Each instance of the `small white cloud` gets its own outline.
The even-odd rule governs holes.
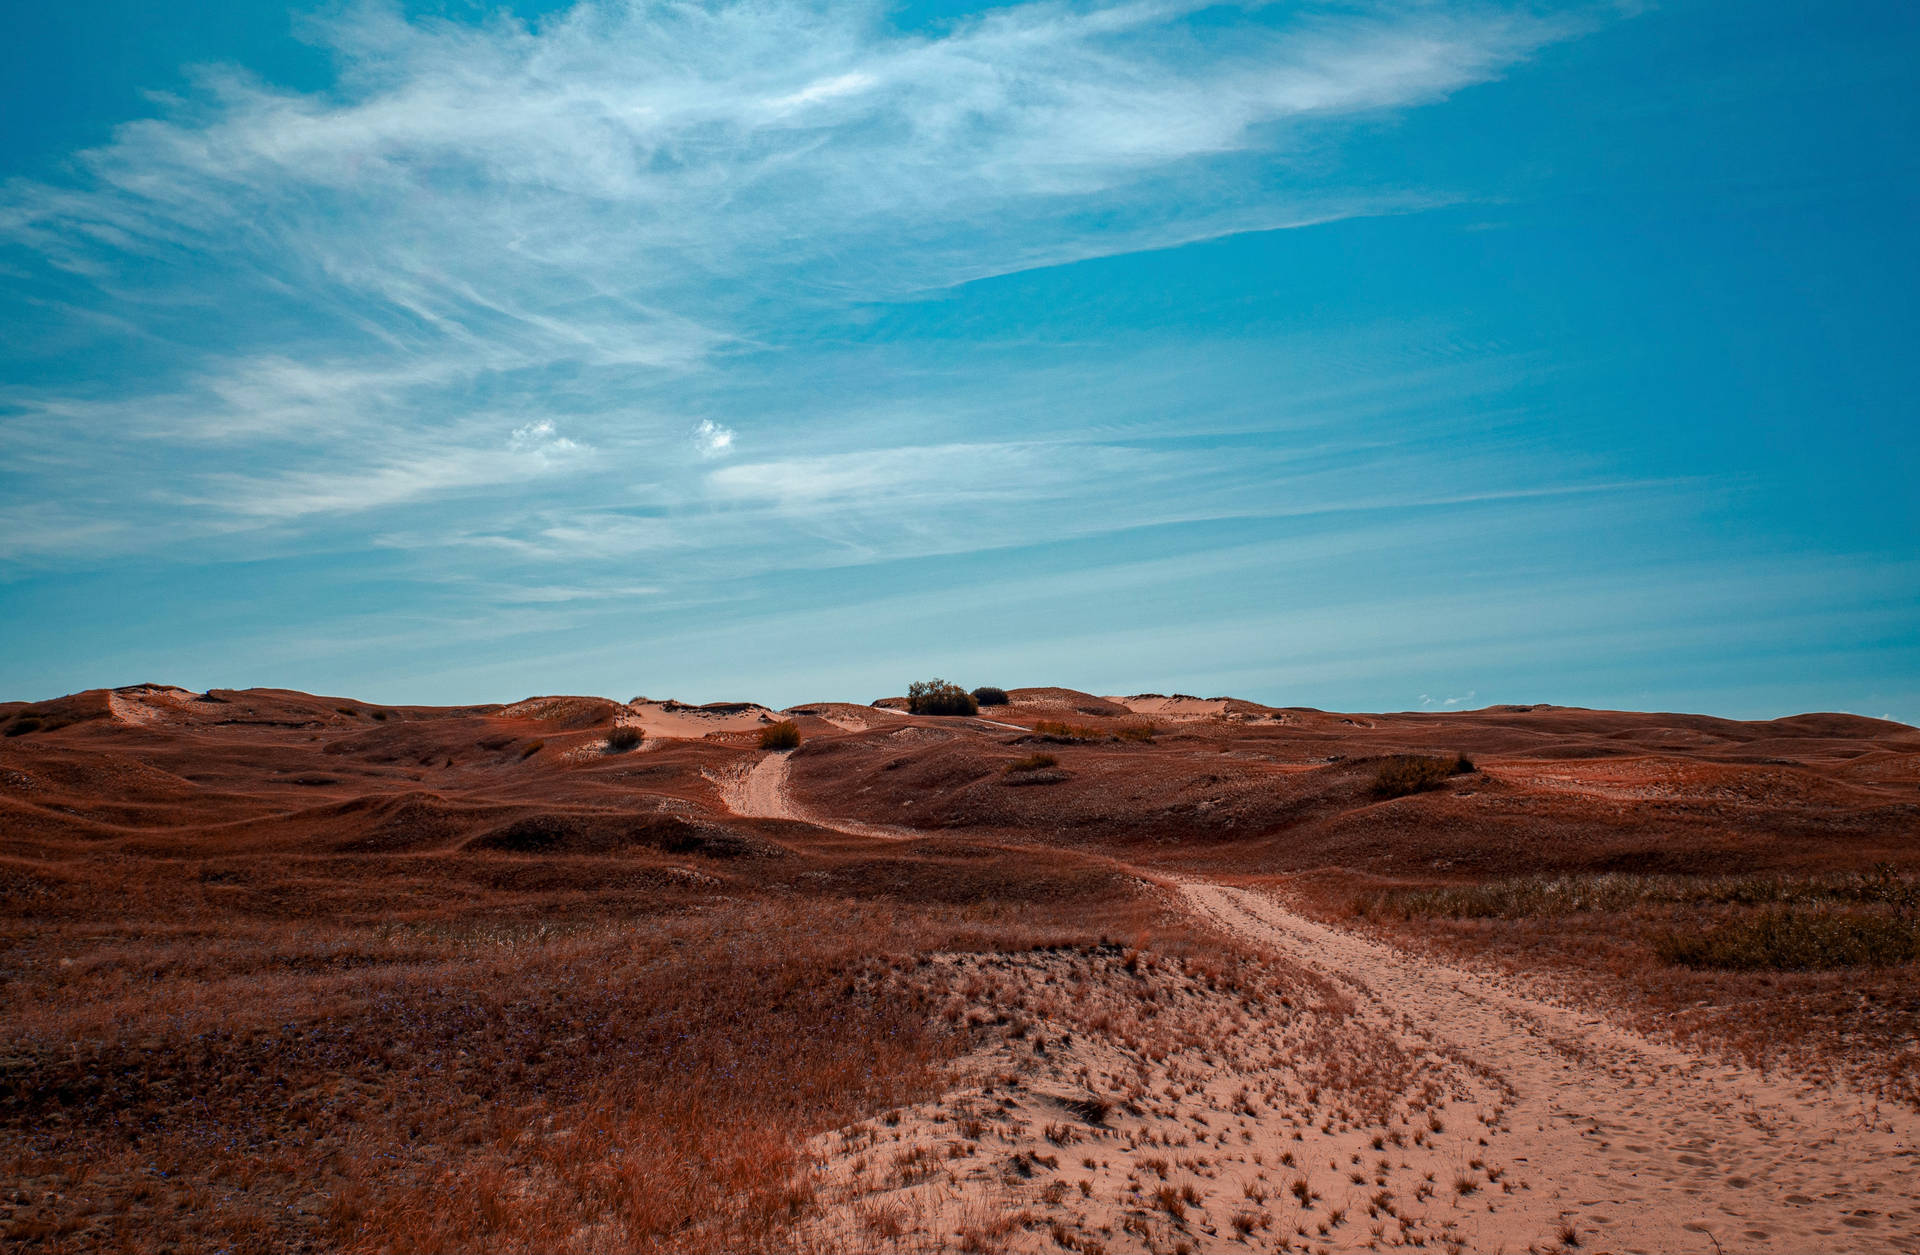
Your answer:
[[[515,428],[510,439],[510,447],[517,451],[528,451],[542,453],[563,453],[579,448],[575,442],[559,435],[553,420],[543,419]]]
[[[694,442],[702,457],[713,458],[724,456],[732,447],[735,435],[734,431],[709,419],[703,419],[696,426],[693,433]]]

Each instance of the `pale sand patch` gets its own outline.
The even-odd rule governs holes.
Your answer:
[[[1174,722],[1194,722],[1222,718],[1228,711],[1228,699],[1202,699],[1191,697],[1142,696],[1138,697],[1109,697],[1105,700],[1124,706],[1134,713]]]
[[[1591,1248],[1632,1252],[1694,1250],[1717,1243],[1725,1251],[1910,1251],[1919,1247],[1920,1117],[1851,1090],[1762,1073],[1650,1040],[1599,1017],[1515,992],[1492,978],[1428,960],[1312,921],[1257,893],[1195,882],[1182,888],[1200,914],[1328,976],[1351,993],[1364,1018],[1400,1035],[1404,1044],[1444,1046],[1512,1086],[1513,1105],[1495,1145],[1536,1187],[1515,1205],[1491,1212],[1469,1231],[1471,1249],[1514,1248],[1547,1223],[1572,1223]]]
[[[785,715],[804,715],[819,718],[846,732],[860,732],[908,718],[903,712],[887,709],[842,702],[809,702],[790,707],[781,713]]]
[[[1405,1052],[1387,1034],[1348,1015],[1343,998],[1303,985],[1264,990],[1231,987],[1201,965],[1150,955],[1130,969],[1126,957],[1110,952],[938,957],[922,977],[950,989],[966,1015],[1010,1020],[1000,1040],[963,1060],[955,1086],[937,1099],[815,1139],[816,1183],[823,1209],[805,1244],[822,1250],[1165,1252],[1204,1250],[1356,1249],[1400,1242],[1441,1247],[1475,1220],[1488,1199],[1504,1200],[1527,1185],[1475,1140],[1499,1125],[1507,1097],[1498,1082],[1433,1051]]]
[[[793,820],[853,835],[883,840],[917,839],[923,835],[909,830],[822,817],[803,810],[794,800],[788,786],[790,766],[787,752],[769,752],[748,767],[738,767],[726,773],[706,773],[719,788],[723,803],[735,814],[743,817]]]
[[[801,1244],[814,1250],[1047,1252],[1352,1251],[1412,1246],[1449,1251],[1567,1251],[1656,1252],[1908,1251],[1920,1248],[1920,1207],[1915,1198],[1916,1117],[1854,1093],[1766,1075],[1650,1041],[1596,1016],[1523,995],[1488,977],[1439,964],[1315,923],[1252,891],[1195,882],[1179,890],[1196,917],[1268,952],[1273,969],[1310,992],[1283,1001],[1152,955],[1137,972],[1109,952],[937,957],[922,978],[951,993],[958,1014],[1008,1022],[1001,1038],[966,1059],[940,1098],[826,1135],[812,1143],[820,1210]]]
[[[149,725],[178,722],[174,717],[181,712],[183,702],[195,696],[191,691],[171,686],[138,688],[125,693],[114,691],[107,692],[107,703],[110,716],[119,722],[131,725]]]
[[[778,721],[772,709],[755,704],[728,704],[730,708],[712,709],[669,701],[632,702],[626,708],[628,721],[637,722],[648,738],[701,739],[711,734],[755,731],[769,723]]]

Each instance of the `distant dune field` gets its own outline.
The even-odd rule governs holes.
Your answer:
[[[1212,697],[1020,688],[975,715],[911,715],[906,700],[767,706],[561,696],[459,708],[394,707],[279,690],[193,692],[146,684],[0,708],[1,1154],[0,1230],[18,1250],[1028,1251],[1545,1250],[1900,1251],[1920,1246],[1920,730],[1838,713],[1757,722],[1534,705],[1455,713],[1343,714]]]

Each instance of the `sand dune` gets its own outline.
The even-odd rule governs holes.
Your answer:
[[[9,961],[0,1043],[0,1143],[17,1169],[0,1228],[21,1249],[424,1249],[1218,1251],[1297,1249],[1877,1251],[1920,1247],[1912,1173],[1920,1107],[1920,998],[1901,929],[1920,893],[1920,730],[1836,713],[1763,721],[1535,706],[1437,714],[1325,712],[1222,699],[1021,689],[977,719],[827,701],[791,708],[556,695],[458,708],[399,707],[271,689],[198,693],[156,683],[0,706],[0,944]],[[1666,939],[1795,921],[1892,947],[1865,957],[1695,967],[1665,954]],[[759,730],[787,718],[802,730],[797,750],[760,750]],[[1406,791],[1382,785],[1407,760],[1430,770]]]

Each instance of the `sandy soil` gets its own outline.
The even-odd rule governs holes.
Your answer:
[[[1606,1250],[1897,1251],[1919,1249],[1920,1118],[1843,1090],[1818,1089],[1705,1058],[1645,1039],[1596,1017],[1529,998],[1480,975],[1438,964],[1309,920],[1257,893],[1191,882],[1182,889],[1197,911],[1218,925],[1313,968],[1348,989],[1365,1016],[1397,1033],[1408,1049],[1445,1047],[1486,1068],[1512,1088],[1512,1106],[1496,1145],[1535,1188],[1479,1225],[1475,1249],[1493,1249],[1562,1216]]]
[[[794,800],[788,787],[790,760],[785,752],[769,752],[744,771],[736,770],[717,779],[724,804],[736,815],[748,818],[788,819],[853,835],[882,840],[901,840],[916,839],[923,835],[912,831],[855,821],[830,819],[801,809]]]
[[[699,739],[718,732],[754,732],[775,719],[773,711],[753,704],[737,710],[710,710],[669,701],[637,701],[626,707],[632,722],[637,722],[648,738],[672,738]]]
[[[1123,706],[1135,713],[1170,722],[1184,722],[1218,718],[1227,714],[1228,704],[1227,699],[1204,699],[1192,697],[1171,697],[1138,696],[1134,697],[1109,697],[1105,699]]]
[[[815,1139],[822,1209],[809,1237],[819,1250],[1043,1252],[1348,1251],[1414,1247],[1459,1251],[1771,1252],[1912,1251],[1920,1241],[1920,1207],[1913,1196],[1917,1119],[1849,1093],[1792,1083],[1653,1043],[1595,1017],[1307,920],[1257,892],[1187,881],[1179,898],[1200,922],[1263,950],[1285,996],[1251,991],[1164,959],[1125,968],[1117,957],[1085,954],[939,958],[926,978],[960,998],[953,1013],[1013,1027],[966,1060],[941,1098]]]

